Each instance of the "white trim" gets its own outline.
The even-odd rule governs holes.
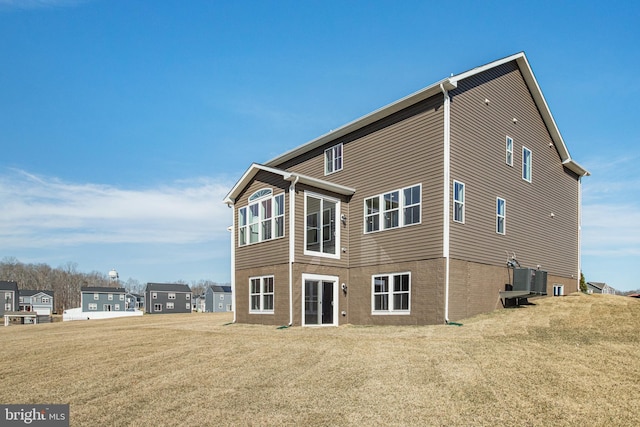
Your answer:
[[[341,201],[338,199],[317,193],[304,190],[304,232],[303,245],[304,255],[313,256],[336,259],[340,259],[341,251],[341,233],[340,220],[339,220],[341,212]],[[330,202],[335,203],[335,218],[334,222],[335,232],[335,253],[333,254],[322,252],[311,251],[307,249],[307,234],[306,230],[307,208],[307,197],[313,197],[322,200],[323,204],[325,200]],[[319,242],[323,245],[323,240],[319,238]]]
[[[395,189],[388,191],[369,197],[365,197],[363,200],[363,234],[369,234],[392,230],[418,225],[422,223],[423,204],[422,183],[418,183],[398,189]],[[418,221],[413,223],[405,224],[404,219],[404,210],[408,207],[414,207],[416,204],[407,205],[405,200],[404,191],[408,189],[412,189],[417,186],[419,189],[420,202],[416,205],[420,207],[420,213]],[[384,226],[384,213],[389,211],[384,211],[384,196],[398,191],[398,226],[386,228]],[[367,215],[367,200],[376,199],[377,197],[379,204],[377,214]],[[378,230],[367,231],[367,217],[377,215],[378,219]]]
[[[289,263],[288,267],[289,303],[289,326],[293,325],[293,264],[295,261],[295,205],[296,192],[295,187],[300,177],[296,177],[291,183],[289,189]]]
[[[269,314],[271,315],[275,313],[275,299],[276,295],[275,288],[275,275],[262,275],[260,276],[253,276],[249,277],[248,282],[249,290],[248,294],[249,300],[249,314]],[[253,293],[251,288],[253,280],[259,280],[259,290],[258,294],[260,298],[260,308],[256,310],[252,309],[252,296],[256,294]],[[270,309],[264,309],[264,295],[273,295],[272,308]],[[264,279],[272,279],[272,293],[264,293]]]
[[[506,134],[505,141],[505,162],[507,166],[513,167],[513,154],[514,142],[513,138],[507,135]],[[511,143],[511,148],[509,151],[509,140]],[[509,159],[509,154],[511,155]]]
[[[233,323],[236,323],[236,285],[235,274],[236,244],[235,235],[236,237],[235,228],[235,215],[232,215],[232,225],[228,229],[231,234],[231,249],[230,272],[231,284],[232,301]],[[233,205],[229,207],[233,209]]]
[[[444,318],[445,322],[449,323],[449,299],[450,277],[450,264],[449,260],[450,252],[450,202],[450,144],[450,99],[447,88],[442,83],[440,86],[443,96],[444,108],[443,114],[444,118],[443,157],[443,190],[443,256],[445,260],[445,285]]]
[[[466,215],[465,212],[466,200],[465,202],[466,196],[466,187],[464,183],[460,181],[454,180],[452,185],[453,189],[452,206],[453,212],[452,220],[456,223],[465,224]],[[456,220],[456,193],[455,188],[456,190],[456,184],[462,185],[462,201],[460,202],[462,206],[462,220]]]
[[[496,197],[495,212],[495,230],[496,234],[502,235],[506,235],[506,201],[505,199],[500,197]],[[504,211],[502,215],[499,215],[498,210],[498,201],[502,199]],[[498,218],[503,218],[503,231],[499,233],[498,226]]]
[[[324,175],[327,176],[343,170],[344,164],[344,144],[341,142],[330,147],[324,150]],[[335,169],[335,163],[336,159],[335,152],[338,147],[340,147],[340,169]],[[333,170],[329,171],[328,168],[329,163],[327,161],[327,154],[328,150],[332,152],[332,164],[331,166]]]
[[[527,148],[526,146],[523,146],[521,156],[522,154],[521,171],[521,176],[523,180],[529,183],[532,183],[532,150]],[[528,168],[525,168],[525,151],[529,152],[529,157]],[[525,171],[529,172],[528,173],[528,178],[525,178]]]
[[[312,274],[304,273],[302,275],[301,288],[302,294],[301,303],[301,325],[304,327],[316,327],[339,326],[339,321],[338,315],[339,313],[339,277],[337,276]],[[307,325],[305,322],[305,294],[306,288],[305,284],[306,280],[311,280],[333,282],[333,323],[329,324]]]
[[[577,234],[578,254],[578,269],[576,277],[576,291],[580,291],[581,269],[581,244],[582,214],[582,177],[579,177],[578,180],[578,226]]]
[[[371,274],[371,315],[379,316],[398,315],[411,315],[411,298],[412,282],[411,278],[412,274],[409,270],[404,272]],[[389,305],[393,304],[392,300],[394,294],[393,289],[393,277],[404,275],[408,275],[409,279],[408,302],[408,310],[391,310],[393,309],[375,311],[375,295],[374,290],[376,277],[386,276],[390,279],[389,284],[389,289],[388,293],[391,299],[389,301]]]

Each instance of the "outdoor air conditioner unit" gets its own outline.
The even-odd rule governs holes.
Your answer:
[[[530,268],[514,268],[513,275],[513,291],[525,291],[534,294],[543,295],[547,295],[547,272]]]

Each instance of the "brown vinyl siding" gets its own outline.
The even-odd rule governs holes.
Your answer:
[[[535,267],[539,265],[550,273],[566,277],[578,276],[578,181],[576,175],[564,168],[556,148],[514,61],[464,80],[451,94],[451,207],[453,202],[453,179],[465,183],[465,224],[454,223],[450,218],[450,255],[452,259],[462,259],[485,264],[504,266],[508,255],[515,251],[518,261],[524,266]],[[500,235],[495,232],[496,196],[506,200],[506,235]],[[522,180],[522,149],[523,145],[532,151],[532,183]],[[508,166],[505,161],[505,136],[513,138],[513,167]]]
[[[289,195],[288,193],[289,183],[283,180],[281,176],[272,174],[265,171],[260,171],[246,188],[239,196],[234,206],[235,224],[235,230],[236,262],[235,269],[241,269],[273,265],[288,262],[289,258]],[[238,246],[238,239],[239,209],[248,205],[248,199],[254,192],[264,188],[273,189],[273,196],[284,193],[285,197],[285,213],[284,218],[285,228],[284,237],[243,246]]]
[[[371,265],[420,259],[430,259],[442,256],[442,237],[443,123],[442,95],[437,95],[379,121],[358,131],[336,140],[277,167],[355,188],[356,192],[349,201],[347,221],[350,246],[346,247],[350,266]],[[421,225],[364,234],[364,199],[370,197],[416,184],[422,184]],[[343,142],[343,171],[324,176],[324,150]],[[296,221],[302,220],[303,204],[297,204]],[[322,262],[332,263],[332,260],[323,258]],[[296,260],[301,249],[296,248]],[[347,207],[343,203],[343,212]]]
[[[240,323],[246,323],[272,325],[286,325],[289,321],[289,281],[288,264],[279,264],[266,267],[235,270],[235,280],[236,320]],[[274,313],[249,313],[249,300],[250,278],[259,277],[264,276],[274,276]]]

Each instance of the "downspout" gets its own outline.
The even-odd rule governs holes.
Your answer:
[[[236,239],[235,226],[236,220],[235,216],[236,212],[235,209],[235,205],[227,205],[233,210],[232,219],[232,226],[229,227],[228,230],[231,234],[231,259],[230,263],[231,273],[231,281],[232,303],[233,318],[232,322],[236,324],[236,297],[237,299],[235,284],[236,284],[235,275],[235,245]],[[206,296],[205,298],[205,308],[206,306]]]
[[[289,188],[289,266],[289,321],[288,326],[293,326],[293,264],[295,260],[295,189],[296,185],[299,180],[299,176],[296,175]]]
[[[578,248],[578,264],[577,287],[577,291],[580,292],[580,284],[582,271],[581,270],[581,239],[582,217],[582,178],[580,175],[578,178],[578,234],[577,238]]]
[[[450,112],[450,98],[447,91],[444,86],[444,83],[440,83],[440,88],[443,94],[444,102],[444,127],[443,131],[444,135],[444,144],[443,148],[444,154],[444,166],[443,171],[444,179],[443,226],[443,256],[445,260],[445,296],[444,319],[446,324],[449,324],[449,287],[450,265],[450,249],[449,245],[450,235],[450,222],[449,224],[450,208],[449,204],[450,196]]]

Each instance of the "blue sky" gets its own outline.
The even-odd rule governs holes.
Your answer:
[[[524,50],[572,156],[593,174],[583,180],[583,271],[588,281],[603,281],[621,290],[640,288],[634,267],[640,262],[640,181],[632,172],[640,159],[640,131],[637,102],[640,92],[640,7],[637,2],[563,2],[289,1],[21,0],[0,0],[0,259],[13,256],[26,263],[45,263],[55,266],[77,261],[79,271],[108,271],[115,266],[122,279],[133,278],[141,282],[208,279],[229,282],[231,212],[221,200],[251,163],[265,161],[440,79]]]

